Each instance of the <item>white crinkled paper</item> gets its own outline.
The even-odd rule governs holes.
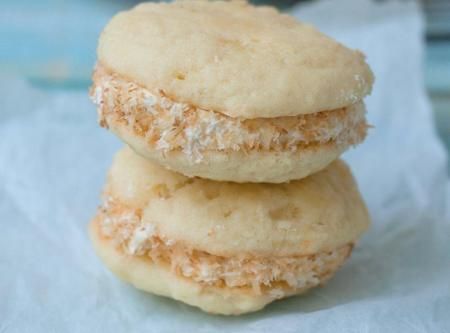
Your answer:
[[[99,201],[99,194],[113,154],[121,145],[111,134],[97,126],[94,106],[88,101],[87,93],[42,92],[32,89],[21,81],[0,79],[0,209],[1,224],[0,257],[0,332],[319,332],[450,332],[450,236],[447,189],[446,155],[435,134],[429,102],[425,94],[421,68],[423,52],[422,36],[423,22],[416,5],[411,2],[385,2],[375,5],[367,0],[324,1],[294,10],[295,15],[318,26],[349,46],[364,50],[377,78],[373,94],[367,100],[369,121],[375,126],[366,142],[346,155],[354,171],[373,218],[373,226],[357,247],[350,260],[326,287],[317,289],[305,296],[278,302],[257,313],[239,317],[210,316],[181,303],[143,293],[120,281],[107,271],[94,254],[87,237],[86,226]]]

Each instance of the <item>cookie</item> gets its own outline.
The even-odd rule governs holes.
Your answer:
[[[120,277],[140,289],[187,303],[208,312],[229,315],[256,311],[275,300],[302,293],[327,281],[349,256],[355,243],[370,224],[368,214],[348,167],[340,160],[335,161],[322,171],[304,179],[284,184],[241,184],[230,182],[217,182],[196,178],[192,179],[170,171],[134,153],[129,147],[117,153],[104,192],[103,201],[90,227],[91,238],[98,254],[107,266]]]
[[[269,7],[256,7],[244,2],[194,1],[167,3],[145,3],[114,17],[101,35],[98,50],[98,61],[93,77],[91,96],[97,106],[100,124],[111,130],[141,155],[170,169],[191,177],[195,176],[221,181],[279,183],[302,178],[322,169],[351,146],[360,143],[366,137],[367,127],[363,97],[370,93],[373,81],[373,75],[361,52],[349,49],[311,27]]]

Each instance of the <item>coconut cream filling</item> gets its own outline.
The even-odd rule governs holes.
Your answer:
[[[352,247],[351,242],[332,251],[327,251],[305,256],[265,257],[246,255],[227,257],[215,255],[187,246],[181,242],[168,238],[161,234],[153,224],[143,222],[140,210],[129,207],[121,203],[112,196],[105,196],[103,203],[99,208],[96,219],[102,236],[111,239],[115,246],[128,255],[145,257],[149,258],[152,262],[169,266],[172,272],[178,275],[204,285],[234,288],[247,288],[255,294],[269,294],[275,298],[285,296],[294,290],[305,289],[316,286],[328,279],[350,254]]]
[[[109,72],[99,64],[93,75],[93,84],[90,95],[97,108],[101,126],[114,128],[121,125],[129,128],[137,135],[142,136],[155,149],[165,152],[180,150],[196,162],[201,162],[204,151],[249,151],[253,150],[266,151],[295,151],[301,147],[331,142],[340,146],[347,146],[357,144],[365,138],[367,129],[364,104],[360,102],[345,108],[305,115],[273,118],[261,118],[251,119],[233,118],[221,113],[204,109],[185,103],[179,103],[168,97],[163,90],[157,89],[151,91],[117,74]]]

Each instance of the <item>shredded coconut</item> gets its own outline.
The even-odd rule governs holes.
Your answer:
[[[103,91],[101,86],[97,86],[94,91],[93,99],[94,103],[98,106],[103,104]]]
[[[111,74],[98,65],[93,77],[94,85],[91,91],[92,100],[97,105],[100,125],[105,127],[126,126],[137,135],[142,137],[155,149],[165,152],[181,149],[193,162],[201,162],[204,151],[248,151],[252,150],[265,151],[295,151],[300,147],[331,142],[340,146],[355,145],[365,138],[367,128],[364,105],[352,95],[345,96],[352,105],[346,108],[305,115],[286,117],[249,119],[233,118],[221,113],[200,108],[184,103],[178,103],[170,99],[162,90],[150,91],[115,74]]]
[[[275,298],[280,298],[294,290],[309,288],[319,284],[330,276],[342,263],[351,251],[352,245],[348,244],[333,251],[306,256],[264,257],[258,257],[247,255],[228,257],[214,255],[188,247],[176,241],[159,234],[154,225],[141,222],[141,211],[130,208],[109,196],[105,194],[104,203],[99,209],[97,218],[100,225],[100,230],[104,237],[111,238],[116,246],[129,255],[149,257],[154,262],[168,264],[172,271],[179,275],[205,285],[224,286],[231,288],[248,288],[256,294],[266,293]],[[218,227],[216,231],[224,228]]]
[[[141,255],[145,253],[145,251],[149,249],[146,240],[153,236],[155,232],[154,226],[149,224],[143,224],[134,230],[131,237],[128,242],[128,253],[135,255]]]

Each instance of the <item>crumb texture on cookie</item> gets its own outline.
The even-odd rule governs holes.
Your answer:
[[[214,110],[232,117],[252,118],[290,116],[337,109],[357,103],[372,90],[373,76],[361,52],[347,48],[308,25],[300,23],[293,18],[268,7],[255,7],[244,2],[206,1],[193,0],[170,3],[145,3],[115,16],[102,33],[98,49],[98,61],[108,69],[139,83],[150,90],[161,89],[172,99],[208,110]]]
[[[107,188],[108,193],[124,204],[133,209],[140,209],[143,223],[153,224],[158,231],[169,239],[195,245],[196,249],[220,256],[231,256],[243,253],[261,256],[269,255],[274,256],[307,255],[331,250],[355,241],[367,229],[369,222],[368,214],[349,169],[342,161],[334,162],[324,170],[304,179],[284,184],[239,184],[227,182],[215,182],[203,179],[186,177],[182,175],[165,169],[141,157],[126,147],[117,154],[110,172]]]

